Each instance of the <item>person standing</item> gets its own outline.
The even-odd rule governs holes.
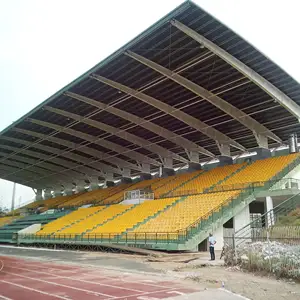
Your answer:
[[[211,232],[209,235],[209,240],[208,238],[209,244],[209,249],[211,257],[211,261],[215,260],[215,254],[214,247],[216,243],[215,237],[214,237]]]

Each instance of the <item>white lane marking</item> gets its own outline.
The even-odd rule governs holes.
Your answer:
[[[19,284],[13,283],[8,281],[2,280],[0,280],[0,282],[1,282],[12,285],[25,289],[36,292],[41,294],[50,296],[55,297],[60,299],[69,300],[71,299],[67,298],[57,295],[53,294],[52,294],[38,290],[32,288]],[[5,271],[4,273],[6,273]]]
[[[138,294],[131,295],[129,296],[125,296],[115,297],[116,300],[122,299],[127,300],[127,298],[136,297],[140,297],[144,296],[145,297],[152,294],[160,293],[164,293],[170,291],[170,287],[169,289],[154,291],[150,292],[146,292]],[[108,298],[104,300],[109,300]],[[162,298],[158,299],[161,300],[162,300]]]
[[[52,285],[61,286],[67,288],[76,290],[85,292],[90,294],[94,294],[95,296],[100,295],[110,297],[116,298],[110,295],[106,294],[105,294],[98,292],[96,292],[84,289],[74,287],[62,284],[52,282],[45,280],[40,279],[18,274],[9,272],[5,272],[3,273],[14,275],[19,277],[23,277],[24,278],[29,279],[46,283]],[[49,295],[51,295],[50,293]],[[67,299],[66,297],[65,299]]]
[[[124,287],[116,286],[113,285],[96,282],[92,282],[80,279],[70,277],[66,276],[59,275],[53,274],[47,272],[31,270],[30,269],[15,267],[11,267],[9,268],[23,270],[39,274],[43,274],[57,277],[58,278],[70,279],[76,281],[78,281],[91,284],[99,285],[103,286],[107,286],[113,288],[125,290],[131,291],[139,293],[139,292],[141,293],[145,291],[142,291],[134,289]]]
[[[162,286],[158,284],[154,284],[155,281],[151,280],[145,280],[137,281],[124,279],[120,279],[120,281],[121,281],[129,283],[137,283],[143,285],[157,287],[161,288]],[[75,275],[79,275],[83,276],[88,275],[88,276],[92,276],[95,274],[94,273],[100,272],[100,277],[104,277],[104,279],[116,281],[112,275],[101,275],[101,271],[97,270],[91,272],[93,273],[93,274],[84,272],[80,272],[77,274],[73,274]],[[54,276],[59,276],[70,279],[80,281],[87,282],[89,281],[86,281],[74,278],[75,277],[62,276],[63,274],[61,275],[56,275]],[[22,267],[28,267],[32,266],[37,267],[37,265],[35,264],[23,264]],[[94,282],[92,283],[97,284],[105,285],[107,284]],[[51,268],[46,266],[42,266],[42,267],[50,270]],[[35,272],[40,272],[42,271],[37,271],[30,269],[26,269]],[[114,286],[112,285],[108,285],[111,287],[122,288],[120,287]],[[138,290],[128,289],[137,292],[141,292]],[[16,263],[15,264],[15,265],[20,266],[20,264]],[[59,271],[63,271],[62,269],[56,269]],[[80,271],[81,270],[77,270],[73,272]],[[152,283],[146,283],[148,282],[154,282]],[[172,286],[172,288],[177,288],[173,286]],[[18,268],[16,267],[10,267],[13,268]],[[64,270],[64,271],[68,271],[69,270]]]
[[[180,295],[185,295],[185,293],[177,291],[171,291],[166,293],[171,294],[172,293]]]
[[[2,295],[0,295],[0,299],[9,300],[14,300],[11,298],[9,298]]]

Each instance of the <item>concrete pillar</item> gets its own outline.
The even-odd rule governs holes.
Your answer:
[[[54,186],[53,189],[53,193],[54,197],[58,197],[63,195],[63,187],[60,185],[56,186]]]
[[[72,183],[66,183],[64,184],[63,185],[64,189],[63,193],[66,195],[71,195],[73,194],[73,190],[75,187],[76,186]]]
[[[106,173],[105,176],[105,187],[111,187],[115,185],[113,178],[113,173]]]
[[[37,201],[42,200],[43,200],[43,190],[41,189],[37,189],[36,192],[35,200]]]
[[[219,162],[218,166],[222,166],[231,165],[233,164],[233,158],[230,156],[224,156],[222,155],[218,157],[219,161]]]
[[[236,236],[237,240],[236,242],[240,245],[244,243],[251,242],[251,233],[250,218],[250,212],[249,205],[246,206],[246,207],[233,217],[233,224],[234,232],[235,232],[239,231]]]
[[[45,188],[44,191],[44,200],[46,200],[52,198],[53,198],[52,193],[51,194],[52,189],[50,188]]]
[[[75,183],[75,194],[79,193],[84,192],[87,190],[87,187],[89,183],[87,180],[83,179],[81,180],[76,180]]]
[[[152,176],[150,172],[150,164],[142,163],[142,168],[140,176],[141,181],[142,180],[147,180],[152,178]]]
[[[254,161],[267,158],[271,157],[271,151],[269,149],[265,148],[257,148],[253,150],[257,153],[256,155],[252,157],[253,162]]]
[[[131,170],[126,168],[122,169],[122,174],[121,183],[128,184],[128,183],[132,183],[131,172]]]
[[[201,170],[201,165],[199,161],[199,154],[198,152],[190,151],[189,153],[188,151],[188,156],[190,160],[190,161],[188,165],[188,171],[191,172],[199,170]]]
[[[266,217],[266,227],[268,227],[268,228],[274,225],[275,223],[275,218],[273,208],[273,199],[269,196],[267,196],[266,199],[266,212],[268,212],[267,216]]]
[[[99,177],[97,176],[92,176],[88,178],[89,182],[89,186],[88,191],[96,190],[100,188],[99,185]]]
[[[223,224],[222,226],[218,228],[213,232],[212,231],[214,238],[215,236],[216,241],[215,248],[215,250],[222,250],[222,248],[224,244],[224,233]]]
[[[173,159],[171,158],[163,158],[162,176],[162,177],[166,177],[171,176],[175,174],[175,172],[173,168]]]

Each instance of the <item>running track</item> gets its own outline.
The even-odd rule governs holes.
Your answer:
[[[152,300],[170,298],[177,296],[198,292],[199,290],[188,288],[177,282],[169,281],[158,278],[151,277],[151,280],[144,275],[130,274],[104,269],[61,264],[38,262],[31,260],[26,260],[3,256],[0,256],[0,260],[4,262],[4,267],[0,273],[0,299],[11,300],[31,300],[40,299],[47,300],[60,299],[71,300],[112,299],[135,300]]]

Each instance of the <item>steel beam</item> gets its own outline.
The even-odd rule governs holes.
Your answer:
[[[100,176],[103,172],[83,166],[79,164],[74,163],[68,160],[68,161],[61,158],[52,158],[47,155],[31,150],[23,149],[22,153],[27,155],[52,162],[60,166],[64,166],[67,171],[67,174],[71,177],[73,176],[74,178],[81,177],[87,174]],[[31,143],[27,141],[23,140],[4,136],[0,136],[0,139],[4,139],[7,140],[26,145],[30,145]],[[0,148],[5,149],[12,151],[18,151],[21,149],[19,148],[0,144]],[[51,154],[62,153],[54,147],[52,151],[59,151],[57,152],[50,152]],[[62,156],[70,158],[67,154],[59,154]],[[44,146],[37,144],[31,147],[40,146]],[[49,152],[51,147],[48,147]],[[56,172],[62,172],[62,170]],[[67,170],[69,169],[73,169],[75,170]],[[77,157],[72,157],[75,159]]]
[[[38,186],[36,184],[32,184],[28,185],[27,182],[39,181],[41,183],[45,185],[46,183],[48,184],[52,184],[54,183],[50,180],[45,181],[40,179],[41,177],[39,174],[25,170],[21,170],[17,167],[9,166],[2,164],[0,164],[0,170],[1,176],[2,178],[28,186],[34,187]],[[15,173],[16,172],[18,174],[8,174],[7,176],[7,172]]]
[[[50,170],[51,171],[56,172],[60,172],[65,169],[63,168],[50,163],[44,163],[46,162],[40,163],[37,162],[39,162],[39,159],[36,159],[25,157],[19,155],[15,155],[14,154],[13,159],[19,162],[25,163],[30,165],[34,165],[34,164],[38,163],[38,165],[38,167],[42,168],[44,171],[44,173]],[[0,156],[6,157],[6,156],[10,154],[3,152],[0,151]],[[11,158],[6,158],[8,159],[4,162],[10,161]],[[16,151],[20,148],[13,148],[16,149],[12,151]],[[0,147],[1,149],[1,145]],[[79,176],[79,173],[78,174]]]
[[[196,129],[221,144],[228,144],[243,151],[247,150],[243,146],[238,143],[219,131],[203,122],[180,110],[175,108],[174,107],[152,97],[139,91],[133,89],[99,75],[94,74],[90,77],[101,82],[117,89],[142,101],[157,108],[158,109],[176,118],[190,126]]]
[[[64,181],[62,180],[67,181],[76,177],[72,178],[72,174],[60,173],[57,175],[54,173],[47,174],[49,173],[49,171],[41,167],[40,166],[40,165],[36,166],[32,166],[35,162],[35,160],[34,160],[26,158],[25,157],[26,163],[20,162],[20,161],[19,157],[15,157],[17,161],[9,160],[10,159],[5,160],[4,164],[10,166],[18,168],[18,169],[28,171],[36,173],[40,175],[38,178],[44,177],[48,178],[46,180],[53,178],[56,180],[58,179]],[[55,167],[57,168],[55,172],[60,172],[64,170],[64,168],[59,167]],[[0,155],[7,155],[7,153],[4,153],[0,152]],[[33,160],[33,163],[29,162]],[[22,160],[23,156],[22,158],[21,156],[21,162]]]
[[[131,163],[117,157],[111,158],[106,158],[107,154],[89,147],[78,144],[59,138],[52,136],[47,136],[47,135],[32,131],[18,128],[12,128],[12,130],[31,136],[38,137],[38,138],[47,140],[55,143],[59,145],[62,145],[77,151],[82,152],[95,157],[114,164],[119,167],[126,167],[139,171],[141,170],[140,166]]]
[[[121,174],[120,170],[118,169],[100,162],[95,162],[91,164],[91,160],[85,157],[76,154],[71,152],[65,153],[64,154],[65,150],[58,150],[57,148],[46,146],[39,144],[35,144],[31,147],[41,147],[45,150],[43,151],[47,151],[51,153],[66,157],[75,161],[77,161],[83,164],[87,164],[100,171],[110,171],[117,174]],[[42,126],[46,126],[46,124],[51,124],[46,122],[34,119],[29,118],[26,120]]]
[[[241,110],[224,100],[220,97],[207,90],[201,86],[170,70],[148,59],[130,51],[127,51],[126,55],[143,64],[165,76],[170,79],[201,97],[229,115],[236,120],[249,129],[255,134],[264,135],[272,139],[277,142],[282,143],[281,139],[263,125]]]
[[[68,112],[64,110],[59,109],[47,106],[46,105],[45,109],[54,113],[70,118],[74,120],[88,125],[109,133],[113,135],[117,136],[134,144],[144,148],[153,153],[163,157],[172,157],[172,158],[186,163],[187,161],[186,159],[156,144],[152,144],[148,141],[124,130],[121,130],[115,127],[91,119],[80,117],[82,116],[72,113]]]
[[[171,24],[202,45],[221,58],[257,85],[267,93],[299,120],[300,118],[300,109],[299,105],[271,83],[252,69],[236,58],[229,53],[212,42],[192,29],[176,20],[172,20]]]
[[[64,128],[60,126],[51,123],[38,120],[31,119],[27,119],[27,120],[40,125],[51,128],[58,131],[61,131],[68,134],[72,136],[75,136],[91,143],[94,143],[111,150],[117,149],[118,151],[116,152],[122,153],[122,154],[137,160],[138,162],[140,158],[143,163],[145,161],[155,165],[160,165],[157,161],[139,153],[135,151],[133,151],[127,148],[108,141],[103,139],[99,140],[98,139],[98,138],[88,134],[80,132],[76,130],[69,128]],[[112,145],[112,148],[108,147]]]
[[[165,139],[168,140],[189,151],[193,151],[201,153],[210,157],[214,157],[214,154],[204,148],[189,140],[152,122],[144,119],[120,109],[113,106],[110,106],[90,98],[83,96],[70,92],[66,92],[65,95],[69,97],[83,102],[93,106],[99,109],[101,109],[124,119],[142,127],[156,134],[161,136]]]
[[[159,166],[162,164],[157,161],[135,151],[133,151],[127,148],[111,142],[103,139],[99,140],[93,136],[75,130],[70,128],[64,128],[63,132],[68,134],[88,141],[88,142],[96,144],[113,151],[121,154],[128,157],[133,160],[137,161],[138,162],[143,162],[151,164],[152,165]],[[60,130],[61,128],[60,126],[50,123],[44,122],[45,123],[44,125],[55,130]],[[0,136],[0,139],[4,137]],[[110,155],[107,156],[110,157]]]

